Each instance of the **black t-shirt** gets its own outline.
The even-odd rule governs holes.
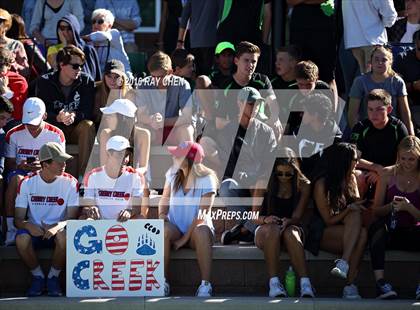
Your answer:
[[[216,108],[216,117],[217,117],[229,120],[237,120],[239,111],[237,104],[237,91],[234,93],[228,91],[231,90],[239,90],[246,86],[252,87],[260,91],[262,97],[266,97],[270,95],[274,95],[271,83],[269,79],[266,75],[258,73],[254,73],[251,78],[248,84],[244,86],[239,85],[232,76],[222,84],[221,89],[223,89],[223,92],[219,92],[218,101]]]
[[[211,73],[209,75],[210,81],[211,79],[212,85],[213,87],[218,89],[222,87],[224,85],[226,85],[227,81],[231,79],[232,77],[232,73],[228,75],[224,75],[219,69],[213,69]]]
[[[325,15],[321,9],[320,4],[299,4],[294,6],[292,12],[290,25],[290,29],[294,31],[298,29],[327,29],[330,31],[336,27],[335,22],[335,14],[329,16]]]
[[[303,112],[298,112],[303,110],[301,103],[302,99],[304,99],[304,95],[298,90],[292,97],[289,102],[287,111],[295,110],[295,112],[290,112],[286,125],[286,129],[285,134],[289,135],[292,134],[296,134],[299,129],[303,116]],[[316,83],[315,90],[321,90],[324,95],[330,94],[326,91],[331,90],[328,84],[324,81],[318,80]],[[296,83],[289,87],[290,90],[297,90],[299,89]],[[329,97],[333,101],[333,93],[331,92]],[[286,119],[279,118],[284,121]],[[281,111],[284,109],[280,109]]]
[[[383,166],[389,166],[395,164],[397,156],[397,147],[401,140],[409,134],[406,127],[402,122],[402,121],[392,116],[389,116],[389,121],[383,129],[378,129],[373,126],[369,119],[366,119],[357,123],[354,127],[351,136],[351,142],[356,144],[361,153],[361,157],[364,159]]]
[[[302,124],[302,125],[296,138],[294,148],[295,152],[301,160],[301,169],[305,176],[312,180],[317,176],[318,172],[323,170],[322,165],[322,157],[326,150],[332,145],[342,141],[342,133],[334,120],[328,120],[320,132],[315,132],[310,126]]]
[[[420,60],[416,58],[416,53],[415,49],[402,53],[396,58],[394,65],[394,70],[400,74],[406,83],[415,81],[420,80]],[[410,91],[409,94],[410,103],[416,105],[420,105],[420,92]]]
[[[262,44],[262,25],[264,9],[264,4],[271,2],[271,0],[233,0],[229,1],[224,1],[224,7],[222,7],[221,18],[219,21],[217,32],[217,36],[218,42],[229,41],[235,45],[242,41],[248,41],[258,45]]]
[[[296,80],[289,81],[285,81],[281,76],[277,75],[275,75],[271,80],[271,82],[273,90],[282,89],[289,89],[289,87],[295,84],[296,84]]]

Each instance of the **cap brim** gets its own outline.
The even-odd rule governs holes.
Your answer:
[[[60,162],[62,163],[67,161],[68,160],[73,158],[74,157],[66,153],[64,153],[60,155],[53,158],[52,159],[53,161]]]
[[[112,114],[117,112],[114,110],[109,106],[107,107],[100,108],[100,111],[104,114]]]
[[[39,116],[35,118],[30,118],[23,116],[22,120],[22,124],[35,125],[39,125],[42,121],[43,117],[41,116],[43,115]]]
[[[114,73],[124,76],[126,76],[125,72],[118,69],[112,69],[106,72],[109,73]]]
[[[167,149],[170,154],[174,156],[177,156],[176,151],[178,147],[176,146],[168,146]]]
[[[219,51],[215,52],[215,55],[219,55],[225,51],[226,50],[231,50],[234,54],[235,52],[235,50],[230,47],[227,47]]]

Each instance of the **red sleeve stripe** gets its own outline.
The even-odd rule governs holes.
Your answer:
[[[19,194],[21,189],[22,183],[27,180],[28,180],[33,177],[38,175],[38,173],[33,173],[32,175],[32,173],[27,175],[19,182],[17,190],[17,194]]]
[[[65,141],[65,136],[63,132],[59,128],[52,125],[48,123],[45,124],[45,129],[49,131],[53,132],[59,135],[60,136],[60,140],[63,144]]]
[[[85,175],[83,179],[83,183],[85,187],[88,187],[88,180],[91,175],[95,173],[100,172],[103,170],[103,167],[98,167],[93,169]]]
[[[20,125],[19,125],[15,127],[14,127],[7,132],[5,139],[7,143],[10,143],[10,138],[13,133],[18,132],[24,130],[25,130],[25,126],[26,125],[22,124]]]

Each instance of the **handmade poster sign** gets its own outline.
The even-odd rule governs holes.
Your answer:
[[[162,220],[132,220],[122,223],[114,220],[82,221],[71,220],[67,225],[67,252],[66,279],[67,297],[109,297],[132,296],[164,296],[164,237]]]

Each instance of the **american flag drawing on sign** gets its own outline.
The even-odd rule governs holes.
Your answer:
[[[121,255],[125,253],[128,247],[128,243],[129,241],[127,232],[122,226],[118,225],[113,225],[108,231],[106,235],[106,239],[105,241],[106,247],[109,252],[114,255]]]

